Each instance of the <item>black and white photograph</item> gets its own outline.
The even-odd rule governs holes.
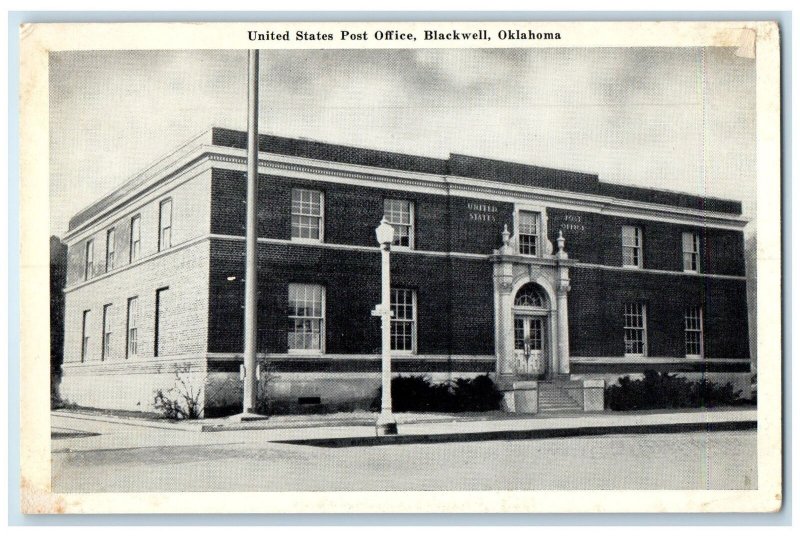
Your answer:
[[[48,292],[40,278],[34,296],[49,298],[49,343],[41,329],[23,338],[22,366],[29,361],[24,342],[49,351],[49,406],[39,397],[47,463],[34,473],[66,511],[89,509],[91,495],[232,493],[389,493],[442,492],[436,501],[401,510],[446,510],[447,492],[628,494],[627,510],[652,510],[660,491],[664,510],[773,510],[779,507],[780,382],[780,310],[762,301],[774,292],[780,262],[779,237],[766,237],[758,222],[780,222],[780,215],[760,214],[780,189],[775,138],[762,137],[780,110],[765,108],[761,82],[778,80],[773,64],[759,60],[777,55],[777,29],[767,23],[663,27],[686,41],[602,44],[609,25],[464,23],[252,24],[225,25],[229,47],[201,39],[215,24],[199,25],[196,42],[128,47],[135,24],[111,47],[56,47],[36,56],[46,148],[38,157],[44,186],[33,247],[41,260],[49,239]],[[118,500],[116,511],[161,510],[162,504]],[[46,358],[21,378],[47,386]],[[510,511],[555,509],[514,495]],[[724,505],[693,500],[690,491],[732,499]],[[606,510],[610,504],[577,501],[566,510]],[[23,45],[48,29],[35,25],[22,32]],[[367,511],[382,508],[342,495]],[[219,504],[200,508],[210,512],[237,509]]]

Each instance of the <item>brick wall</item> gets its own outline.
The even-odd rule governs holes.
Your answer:
[[[167,185],[155,193],[115,214],[111,217],[93,226],[91,234],[69,242],[68,253],[67,286],[71,286],[84,280],[85,255],[86,243],[90,239],[94,240],[94,271],[91,277],[95,277],[106,273],[107,230],[115,228],[115,252],[114,263],[115,267],[123,267],[130,263],[131,246],[130,241],[131,223],[134,216],[139,215],[141,219],[141,247],[140,259],[158,253],[159,221],[159,206],[162,201],[168,198],[172,199],[172,245],[177,245],[207,233],[210,226],[210,184],[211,172],[207,171],[180,184]]]
[[[699,306],[703,307],[705,354],[706,358],[749,358],[745,281],[692,276],[652,274],[576,267],[571,269],[571,291],[569,295],[570,355],[595,357],[624,355],[623,307],[626,302],[638,302],[646,304],[648,355],[658,357],[680,357],[685,355],[684,342],[684,311],[687,306]]]
[[[259,244],[259,352],[285,353],[287,348],[288,308],[288,283],[312,283],[324,285],[326,289],[326,352],[332,354],[375,354],[380,352],[380,320],[369,313],[380,300],[380,252],[337,250],[323,247],[274,244]],[[490,354],[494,352],[491,266],[488,261],[461,260],[399,252],[392,255],[392,286],[413,288],[417,291],[418,354]],[[209,315],[209,351],[214,352],[242,352],[242,306],[244,287],[241,281],[244,264],[244,241],[213,239],[211,249],[211,292]]]
[[[205,353],[206,349],[207,333],[206,317],[202,313],[208,310],[207,288],[208,284],[208,241],[203,241],[184,248],[178,247],[158,257],[88,283],[65,294],[65,364],[79,364],[81,360],[82,311],[90,310],[90,319],[87,329],[90,340],[85,364],[101,364],[103,306],[109,304],[112,333],[110,354],[104,361],[110,364],[126,361],[127,306],[129,297],[138,297],[138,355],[127,359],[133,363],[154,358],[155,312],[156,289],[169,287],[163,307],[164,316],[159,337],[164,341],[162,356]]]
[[[643,268],[677,271],[683,271],[682,232],[693,232],[701,235],[701,271],[716,274],[744,276],[743,232],[667,223],[649,220],[641,220],[584,212],[549,208],[548,213],[548,227],[549,239],[555,244],[559,229],[563,228],[567,251],[572,258],[582,262],[615,266],[622,266],[622,248],[621,229],[624,224],[641,227],[643,240]]]
[[[376,246],[374,230],[382,218],[385,197],[414,201],[415,250],[452,251],[487,254],[500,245],[503,225],[507,223],[512,230],[513,218],[513,204],[492,202],[497,211],[486,215],[486,219],[471,219],[469,203],[487,203],[482,200],[320,182],[316,182],[262,175],[259,179],[258,236],[289,240],[291,232],[291,188],[307,188],[324,192],[324,243]],[[212,217],[211,228],[213,233],[241,236],[244,235],[246,186],[244,172],[216,169],[213,173]]]

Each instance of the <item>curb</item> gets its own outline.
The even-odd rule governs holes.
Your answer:
[[[273,431],[311,428],[338,427],[374,426],[375,420],[356,419],[351,420],[343,420],[338,422],[311,421],[292,423],[271,423],[261,422],[257,425],[239,424],[235,423],[227,424],[198,424],[193,430],[204,432],[250,431],[265,430]]]
[[[126,425],[140,427],[153,428],[165,430],[194,431],[200,431],[199,424],[195,425],[191,424],[182,424],[179,422],[167,422],[163,423],[153,420],[149,420],[142,418],[124,418],[112,416],[91,414],[86,414],[77,412],[51,411],[51,416],[55,416],[70,419],[94,421]]]
[[[275,440],[271,442],[318,447],[334,448],[351,447],[366,447],[388,445],[417,444],[503,440],[519,440],[561,438],[585,436],[597,436],[615,434],[646,434],[696,432],[700,431],[713,432],[736,431],[757,429],[757,420],[744,420],[742,421],[697,422],[670,424],[618,425],[610,425],[519,430],[489,431],[434,434],[435,433],[388,436],[381,436],[286,440]]]

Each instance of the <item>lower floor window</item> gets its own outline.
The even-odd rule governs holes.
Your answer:
[[[111,323],[110,312],[111,304],[103,306],[103,329],[102,348],[101,359],[105,360],[110,357],[111,343]]]
[[[127,357],[135,357],[138,353],[138,297],[133,297],[128,299],[127,347]]]
[[[391,288],[391,301],[390,308],[394,314],[391,323],[391,350],[414,352],[416,333],[416,296],[414,291],[410,289]]]
[[[700,307],[688,307],[685,313],[685,350],[686,356],[693,357],[701,357],[703,353],[702,311]]]
[[[82,330],[81,353],[81,362],[84,362],[88,358],[89,346],[89,335],[88,331],[90,310],[86,310],[83,312],[82,323]]]
[[[624,305],[624,333],[625,355],[646,355],[646,309],[643,304],[635,303],[629,303]]]
[[[324,330],[325,294],[323,286],[311,284],[289,284],[289,315],[288,350],[306,350],[324,352]]]

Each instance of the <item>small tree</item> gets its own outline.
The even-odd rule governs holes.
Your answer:
[[[280,377],[274,373],[274,366],[264,357],[260,357],[258,363],[260,371],[257,381],[256,405],[255,409],[257,413],[264,415],[271,415],[273,411],[273,400],[271,396],[271,384]]]
[[[166,391],[159,389],[155,391],[154,406],[158,411],[162,412],[167,419],[179,420],[186,419],[197,419],[202,417],[201,397],[203,388],[206,382],[206,376],[204,376],[200,386],[194,386],[191,376],[192,364],[175,364],[174,373],[175,377],[174,386]]]

